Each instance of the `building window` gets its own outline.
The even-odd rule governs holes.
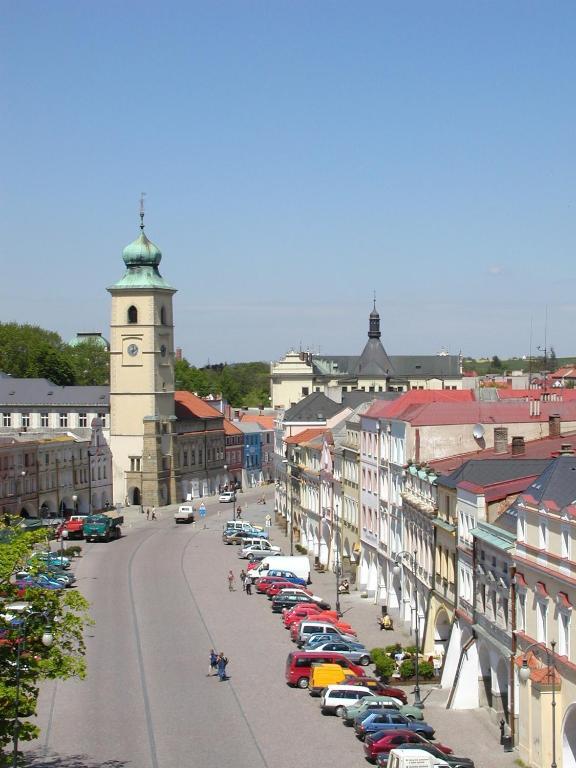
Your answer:
[[[570,651],[570,621],[571,617],[569,613],[563,611],[560,612],[559,633],[559,655],[569,657]]]
[[[309,394],[309,387],[302,387],[302,396],[308,396]]]
[[[546,602],[542,601],[538,601],[537,604],[537,641],[546,644],[547,642],[547,613],[548,607]]]
[[[11,415],[10,413],[3,413],[2,418],[3,427],[11,427],[12,424]]]
[[[518,513],[517,533],[517,537],[519,542],[526,542],[526,519],[524,513]]]
[[[130,457],[130,471],[133,472],[140,472],[141,470],[141,457]]]
[[[518,610],[517,621],[517,628],[519,631],[526,632],[526,593],[522,592],[517,594],[517,606]]]
[[[66,413],[60,413],[59,416],[59,426],[62,427],[68,427],[68,414]]]
[[[102,412],[103,413],[98,413],[97,416],[101,421],[101,426],[106,429],[107,423],[107,414]]]
[[[164,306],[163,305],[160,309],[160,322],[162,325],[166,325],[166,311]]]
[[[42,412],[40,415],[41,427],[48,427],[49,425],[49,414],[46,412]]]
[[[188,452],[189,451],[185,450],[183,452],[183,466],[187,467],[188,465]]]
[[[30,426],[30,413],[23,413],[22,416],[22,428],[29,428]]]
[[[503,597],[502,600],[503,624],[504,623],[504,628],[508,628],[508,620],[509,606],[509,602],[507,597]]]
[[[568,528],[563,527],[561,531],[561,556],[566,559],[570,559],[570,539],[569,532]]]
[[[547,549],[548,543],[548,526],[546,520],[540,520],[539,525],[539,549]]]
[[[138,312],[137,308],[133,305],[129,307],[127,315],[128,323],[131,324],[136,324],[138,321]]]
[[[83,428],[87,427],[87,414],[81,413],[79,415],[79,427]]]

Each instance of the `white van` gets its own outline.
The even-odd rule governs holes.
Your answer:
[[[194,523],[195,520],[194,507],[190,505],[181,505],[178,509],[174,514],[174,518],[176,523]]]
[[[227,521],[225,525],[225,530],[243,530],[241,531],[258,530],[263,531],[262,526],[253,525],[249,521],[241,520],[235,520],[231,521]]]
[[[277,556],[273,558],[265,558],[258,567],[250,571],[253,581],[260,577],[266,576],[269,569],[292,572],[297,577],[303,579],[310,584],[310,562],[308,557],[304,555],[302,556]]]
[[[322,714],[334,714],[342,716],[346,707],[356,704],[362,699],[374,695],[370,688],[364,686],[338,685],[331,685],[324,689],[320,703]]]
[[[389,754],[387,765],[388,768],[449,768],[449,762],[435,756],[424,750],[418,749],[402,750],[404,749],[392,749]]]

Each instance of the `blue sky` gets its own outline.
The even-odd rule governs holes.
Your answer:
[[[354,2],[280,0],[208,2],[1,2],[0,93],[1,102],[0,247],[3,268],[1,321],[34,322],[71,338],[77,330],[101,330],[107,335],[110,305],[105,289],[122,275],[121,249],[137,236],[139,192],[146,191],[147,235],[164,251],[161,272],[175,287],[176,342],[192,363],[277,359],[293,346],[336,354],[359,354],[365,341],[373,290],[380,310],[384,345],[390,354],[434,353],[442,349],[478,356],[527,354],[533,321],[533,346],[544,344],[544,317],[548,306],[548,341],[559,355],[576,354],[573,332],[576,310],[575,68],[576,6],[573,1],[446,0]]]

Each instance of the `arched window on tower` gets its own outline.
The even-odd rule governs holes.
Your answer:
[[[129,307],[128,312],[128,323],[133,324],[137,323],[138,321],[138,312],[137,308],[133,305]]]
[[[162,325],[166,325],[166,311],[164,306],[163,305],[160,309],[160,322]]]

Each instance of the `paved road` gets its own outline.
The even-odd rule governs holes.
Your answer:
[[[233,506],[210,501],[204,529],[202,521],[193,526],[175,525],[166,511],[157,521],[148,521],[136,512],[127,516],[126,535],[118,542],[85,544],[82,558],[76,565],[79,587],[92,604],[92,614],[96,623],[88,638],[88,679],[44,686],[38,714],[43,736],[30,747],[32,765],[59,768],[184,768],[188,766],[217,766],[221,768],[348,768],[365,765],[360,744],[337,718],[321,716],[317,702],[304,691],[286,688],[283,670],[287,653],[294,647],[264,597],[228,591],[226,575],[230,567],[239,572],[238,548],[223,546],[220,539],[223,522],[231,516]],[[343,599],[343,609],[367,646],[383,643],[376,627],[377,608],[355,594]],[[215,677],[206,677],[210,647],[228,654],[230,680],[222,683]],[[256,491],[243,494],[244,518],[260,521],[273,508],[256,505]],[[314,575],[314,590],[330,599],[333,595],[333,574]],[[285,546],[285,539],[273,528],[271,538]],[[492,762],[477,761],[478,768],[491,768]],[[501,752],[495,765],[504,765]]]

